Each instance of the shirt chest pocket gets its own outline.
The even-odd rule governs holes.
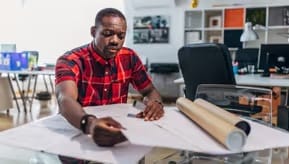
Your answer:
[[[113,102],[122,103],[126,103],[127,99],[128,89],[129,83],[128,81],[124,81],[122,82],[113,82],[111,85],[112,98]]]

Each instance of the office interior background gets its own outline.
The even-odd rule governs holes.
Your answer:
[[[58,56],[74,47],[90,42],[91,38],[89,30],[93,24],[95,15],[98,10],[105,7],[114,7],[119,9],[124,12],[127,18],[128,27],[125,45],[136,50],[140,56],[144,56],[148,58],[150,62],[177,62],[177,53],[179,48],[185,44],[185,37],[184,33],[185,27],[185,11],[208,9],[213,9],[219,4],[220,8],[241,7],[245,6],[252,7],[256,6],[265,7],[269,5],[277,6],[288,5],[289,2],[285,0],[256,0],[252,1],[248,0],[226,0],[222,1],[218,0],[200,0],[197,8],[193,9],[190,0],[161,0],[157,1],[125,0],[108,0],[104,1],[84,0],[85,1],[75,0],[71,1],[67,0],[56,1],[56,0],[47,1],[43,0],[0,0],[0,23],[1,27],[0,34],[0,43],[12,43],[17,45],[17,51],[30,50],[35,50],[39,51],[39,63],[54,63]],[[133,18],[139,16],[154,16],[157,15],[169,16],[169,43],[141,44],[134,44],[133,39]],[[233,5],[239,4],[238,7]]]
[[[125,46],[132,48],[144,59],[150,63],[177,63],[177,55],[179,48],[186,44],[196,42],[208,42],[212,41],[231,43],[230,40],[226,42],[225,39],[223,22],[224,18],[219,23],[220,27],[217,31],[205,32],[207,27],[205,18],[200,15],[199,18],[192,22],[200,22],[196,29],[190,27],[188,19],[190,15],[190,12],[195,13],[206,12],[210,10],[218,10],[217,15],[223,15],[219,11],[232,8],[245,8],[243,9],[258,7],[265,8],[269,6],[287,6],[289,2],[285,0],[256,0],[252,1],[248,0],[226,0],[222,1],[218,0],[199,0],[197,8],[192,8],[191,0],[161,0],[157,1],[125,0],[109,0],[105,1],[83,0],[85,1],[75,0],[71,1],[67,0],[56,1],[56,0],[47,1],[43,0],[0,0],[0,23],[1,27],[0,34],[0,44],[16,44],[17,52],[34,50],[39,52],[39,64],[51,64],[55,63],[56,59],[66,51],[83,44],[89,43],[92,38],[89,31],[93,23],[96,12],[102,8],[107,7],[114,7],[124,12],[127,18],[128,26]],[[134,22],[136,17],[147,17],[150,16],[162,16],[166,17],[168,32],[166,42],[146,43],[136,43],[135,40]],[[248,44],[244,43],[247,47],[259,47],[261,43],[270,42],[271,36],[261,32],[259,39]],[[285,25],[285,28],[275,31],[284,33],[284,36],[279,36],[282,43],[287,42],[287,35],[288,29]],[[243,21],[242,26],[237,28],[238,33],[243,32],[245,18],[237,18]],[[229,48],[235,48],[237,45],[230,45]],[[238,44],[239,48],[241,43],[237,37]],[[190,31],[199,31],[196,33]]]
[[[142,59],[144,63],[153,66],[154,70],[150,68],[152,77],[156,86],[160,91],[162,95],[172,101],[179,96],[183,96],[183,89],[174,81],[182,76],[180,72],[175,70],[175,66],[178,66],[178,50],[186,44],[208,42],[214,42],[223,43],[229,47],[232,56],[238,49],[245,48],[258,48],[263,44],[269,43],[280,44],[289,44],[289,0],[199,0],[196,8],[192,7],[192,0],[0,0],[0,44],[16,44],[16,52],[27,51],[39,51],[39,56],[38,65],[51,64],[55,64],[57,58],[67,51],[84,44],[91,42],[90,27],[93,26],[96,13],[101,9],[107,7],[112,7],[120,10],[125,14],[128,24],[125,45],[135,50]],[[12,117],[5,114],[6,110],[0,113],[0,131],[20,125],[38,119],[39,106],[38,101],[34,101],[35,105],[32,106],[32,115],[26,115],[21,107],[20,112],[12,109]],[[260,8],[265,12],[265,24],[257,23],[253,24],[257,33],[259,38],[252,41],[241,42],[240,37],[244,30],[247,21],[246,15],[243,15],[247,10]],[[154,37],[149,37],[139,20],[149,19],[161,19],[161,24],[155,30]],[[57,103],[53,99],[53,103],[50,107],[50,112],[44,111],[44,116],[55,114],[57,107]],[[232,15],[230,19],[232,27],[226,25],[224,17],[227,11]],[[167,69],[162,70],[159,66],[171,66],[168,70],[174,73],[164,73]],[[269,17],[274,18],[274,13],[278,13],[276,18],[277,22],[269,22]],[[288,99],[284,98],[289,95],[283,95],[283,104],[287,103]],[[43,90],[43,86],[37,86],[37,91]],[[43,85],[41,78],[38,84]],[[282,15],[282,20],[278,19],[279,15]],[[288,20],[283,19],[284,15]],[[226,34],[233,37],[226,37]],[[133,94],[136,91],[130,90]],[[238,22],[236,26],[234,20]]]
[[[139,0],[112,0],[102,1],[86,0],[82,1],[78,0],[63,0],[59,1],[53,0],[49,1],[41,0],[0,0],[0,44],[16,44],[16,52],[27,51],[39,51],[39,57],[38,64],[55,64],[56,59],[66,51],[76,47],[90,42],[92,38],[89,31],[94,22],[95,14],[102,8],[109,7],[113,7],[123,11],[126,17],[128,25],[125,46],[134,49],[146,64],[151,64],[158,69],[159,64],[178,64],[177,54],[179,49],[183,46],[190,43],[213,42],[224,43],[230,49],[233,55],[238,49],[245,48],[258,48],[265,43],[276,43],[284,44],[288,43],[288,24],[283,23],[288,10],[289,1],[285,0],[256,0],[252,1],[248,0],[226,0],[222,1],[218,0],[199,0],[197,6],[193,9],[191,0],[161,0],[157,1],[149,0],[145,1]],[[257,32],[259,38],[255,40],[247,42],[240,41],[240,37],[245,28],[245,25],[248,21],[245,12],[254,9],[261,9],[265,15],[264,19],[260,17],[261,21],[253,24],[255,26],[260,24],[255,31]],[[165,96],[181,96],[181,91],[179,91],[177,85],[173,84],[173,80],[180,77],[180,72],[175,74],[170,74],[159,76],[152,74],[153,78],[157,86]],[[146,18],[159,19],[160,17],[165,30],[154,28],[155,36],[160,38],[148,38],[147,33],[144,34],[142,29],[138,29],[137,19],[144,21]],[[277,23],[270,23],[271,19],[276,15]],[[231,16],[228,20],[224,18],[227,12]],[[215,18],[216,24],[211,25]],[[163,85],[164,82],[169,85]]]

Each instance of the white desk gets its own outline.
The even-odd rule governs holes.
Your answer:
[[[46,164],[50,163],[57,164],[61,164],[60,160],[59,160],[57,155],[52,154],[28,149],[11,146],[0,144],[0,159],[1,163],[12,163],[17,164],[26,163],[35,163],[33,164],[40,163]]]
[[[250,75],[239,75],[235,76],[237,85],[255,86],[268,87],[276,87],[289,88],[289,79],[282,79],[266,77],[262,77],[262,76],[258,74],[256,75],[252,75],[248,74]]]
[[[259,74],[248,74],[246,75],[236,75],[235,77],[237,85],[249,86],[266,87],[280,87],[286,89],[286,105],[287,103],[288,94],[289,86],[289,79],[281,79],[277,78],[263,77]],[[184,80],[183,78],[179,78],[175,80],[174,79],[174,83],[180,85],[180,94],[183,93],[184,84]]]
[[[175,147],[173,144],[183,147],[177,143],[186,142],[197,149],[201,145],[207,144],[209,145],[214,144],[209,136],[208,136],[200,129],[194,126],[186,117],[175,111],[176,107],[165,107],[166,115],[160,121],[154,123],[146,122],[132,118],[128,120],[127,113],[137,113],[138,111],[133,108],[131,104],[115,104],[112,105],[89,107],[85,109],[87,113],[93,114],[100,117],[109,115],[115,119],[125,121],[121,123],[131,132],[137,134],[136,139],[130,138],[131,143],[137,140],[142,143],[134,145],[127,142],[111,147],[99,147],[95,145],[91,138],[83,134],[77,129],[73,127],[60,115],[55,115],[15,128],[4,131],[0,133],[0,163],[14,163],[21,159],[21,163],[38,163],[36,162],[30,162],[38,159],[39,163],[58,163],[57,156],[59,155],[107,163],[135,163],[151,150],[151,146],[159,145],[164,148],[164,143],[169,143],[172,138],[178,137],[180,139],[167,145],[170,148]],[[284,138],[288,138],[288,134],[282,134],[278,131],[264,127],[252,122],[252,129],[257,129],[262,128],[261,132],[265,135],[276,133],[275,137],[271,138],[270,143],[276,145],[287,147],[288,140],[284,141]],[[268,154],[263,154],[264,160],[271,160],[270,158],[283,160],[288,159],[288,152],[284,153],[278,149],[280,153]],[[249,135],[256,139],[248,138],[247,144],[251,144],[259,137],[258,132]],[[150,138],[146,143],[147,146],[142,146],[143,136]],[[184,137],[180,137],[181,134],[192,134],[191,138]],[[175,126],[175,118],[176,118],[182,126]],[[268,139],[261,138],[258,144],[263,143]],[[212,147],[219,147],[221,151],[223,148],[218,144]],[[145,128],[151,129],[148,131],[138,131]],[[158,127],[159,123],[166,126],[162,128]],[[150,130],[156,128],[156,135]],[[204,135],[197,137],[194,133],[198,134],[202,133]],[[160,158],[169,158],[169,156],[160,156]],[[258,149],[252,148],[259,152],[260,148],[257,144]],[[188,146],[188,151],[193,147]],[[229,154],[222,154],[229,157]],[[192,133],[186,133],[191,130]],[[190,142],[195,140],[199,142]],[[161,161],[157,163],[165,163]],[[156,142],[161,143],[156,145]],[[165,142],[159,142],[163,140]],[[181,133],[176,134],[175,132]]]
[[[29,75],[28,80],[27,92],[29,89],[30,91],[30,86],[32,77],[35,76],[33,88],[32,93],[32,98],[30,102],[30,109],[31,111],[33,100],[33,99],[35,95],[37,80],[39,75],[43,75],[44,82],[47,92],[48,90],[48,86],[44,76],[45,75],[49,76],[49,79],[52,90],[52,94],[54,91],[53,83],[51,77],[55,75],[55,72],[51,70],[37,71],[24,70],[18,71],[4,70],[0,70],[0,75],[3,74],[7,74],[7,76],[9,80],[10,85],[13,96],[16,102],[16,105],[19,112],[20,110],[20,108],[17,100],[16,97],[15,89],[12,84],[14,78],[17,85],[17,90],[19,91],[20,97],[22,101],[24,107],[24,111],[27,112],[26,101],[28,96],[28,92],[27,95],[21,91],[25,89],[23,88],[21,89],[18,78],[17,77],[18,74],[24,74]],[[14,77],[13,79],[11,76],[12,74]]]
[[[258,74],[252,74],[247,75],[237,75],[235,76],[237,85],[255,86],[270,87],[276,86],[278,87],[289,88],[289,79],[282,79],[266,77],[263,77]],[[183,78],[179,78],[175,80],[174,79],[174,83],[179,84],[184,84],[184,80]]]

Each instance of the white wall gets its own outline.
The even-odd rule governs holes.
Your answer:
[[[128,46],[135,49],[141,56],[145,56],[149,58],[149,62],[177,62],[177,53],[179,48],[183,45],[184,41],[184,10],[193,10],[191,7],[191,0],[166,0],[168,5],[157,5],[153,7],[153,0],[146,1],[149,7],[139,8],[134,8],[134,2],[140,1],[142,0],[125,0],[125,11],[127,15],[129,21],[133,21],[132,20],[134,16],[160,15],[168,15],[171,17],[170,28],[170,39],[169,44],[133,44],[132,22],[130,22],[130,28],[127,37],[126,42]],[[242,6],[253,6],[276,5],[289,5],[289,0],[228,0],[200,0],[199,4],[198,9],[203,8],[211,8],[213,5],[218,4],[227,7],[232,6],[232,4],[238,4]]]
[[[117,8],[122,11],[124,10],[124,5],[123,0],[0,0],[0,43],[17,43],[17,51],[28,50],[36,50],[40,52],[40,56],[39,63],[55,63],[56,59],[66,51],[76,47],[91,42],[90,28],[94,23],[95,14],[102,8],[107,7],[112,7]]]
[[[178,8],[175,8],[173,0],[162,0],[167,2],[167,6],[163,7],[158,7],[163,3],[159,2],[156,7],[153,8],[154,0],[150,0],[146,1],[148,7],[140,8],[139,7],[135,8],[135,3],[141,0],[125,0],[125,10],[128,22],[129,27],[126,40],[126,45],[129,47],[134,49],[140,56],[144,56],[149,58],[149,62],[174,62],[177,60],[176,55],[177,50],[180,46],[179,41],[180,36],[184,34],[178,32],[177,30],[183,27],[181,23],[182,22],[179,18],[179,13],[181,13]],[[164,43],[158,44],[133,44],[133,16],[148,16],[150,15],[154,16],[157,15],[170,15],[169,29],[170,28],[169,44]]]
[[[177,51],[183,45],[184,31],[184,10],[191,9],[190,4],[191,0],[118,0],[0,0],[0,43],[17,43],[17,51],[28,50],[38,50],[40,53],[40,63],[54,63],[56,58],[68,50],[91,41],[89,29],[91,25],[93,25],[96,12],[103,7],[112,7],[117,8],[124,12],[127,17],[128,23],[128,32],[126,40],[126,45],[136,50],[139,55],[148,57],[150,62],[177,62]],[[146,15],[170,15],[170,40],[168,44],[133,44],[132,21],[134,16],[143,16]],[[289,0],[200,0],[199,8],[210,8],[214,4],[225,4],[242,3],[246,5],[260,5],[273,4],[278,5],[285,4],[289,5]],[[135,2],[141,2],[147,7],[141,8],[134,8]]]

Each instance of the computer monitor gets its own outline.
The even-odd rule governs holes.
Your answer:
[[[259,57],[258,62],[258,68],[265,71],[268,71],[268,69],[278,65],[278,60],[280,61],[281,58],[283,65],[288,68],[289,66],[289,44],[261,44],[260,49]]]
[[[239,63],[238,64],[239,69],[246,67],[249,65],[254,65],[256,69],[258,66],[258,60],[259,52],[259,48],[244,48],[242,49],[238,49],[236,53],[235,61]]]

